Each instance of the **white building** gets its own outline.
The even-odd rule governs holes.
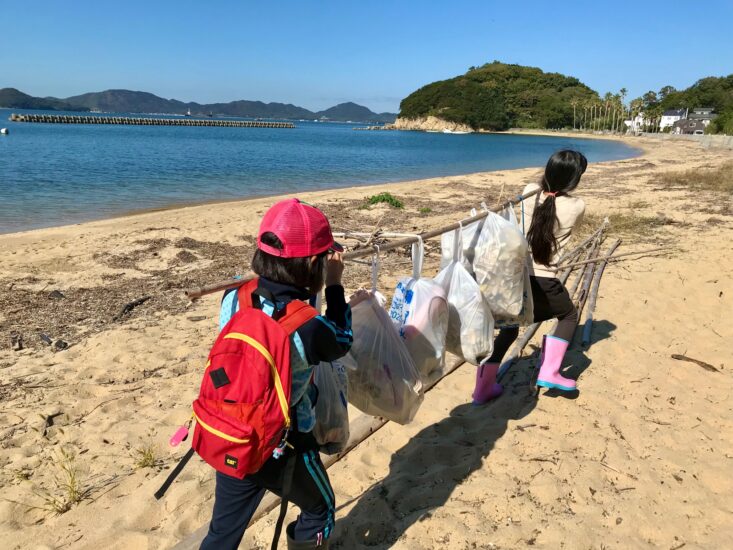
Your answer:
[[[625,120],[624,123],[627,127],[629,131],[634,132],[634,133],[643,131],[645,127],[651,124],[651,119],[646,118],[643,112],[639,112],[634,118],[629,120]]]
[[[687,111],[684,109],[680,109],[676,110],[668,110],[663,113],[658,130],[662,131],[666,128],[671,127],[679,120],[687,118]]]

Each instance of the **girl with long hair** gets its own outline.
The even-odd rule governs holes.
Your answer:
[[[527,201],[525,216],[531,218],[527,236],[532,258],[531,287],[534,304],[534,322],[558,318],[558,325],[553,335],[546,335],[543,340],[537,386],[567,391],[576,391],[576,381],[565,377],[560,374],[563,357],[573,337],[578,320],[578,313],[567,290],[551,269],[562,255],[575,227],[581,222],[585,209],[583,200],[572,195],[587,167],[587,159],[582,153],[570,150],[563,150],[553,154],[548,161],[541,182],[537,184],[529,184],[524,190],[524,194],[540,189],[535,199]],[[519,327],[501,328],[495,340],[492,356],[477,370],[477,379],[473,397],[474,403],[482,404],[499,395],[503,389],[496,382],[496,373],[504,356],[518,335]]]

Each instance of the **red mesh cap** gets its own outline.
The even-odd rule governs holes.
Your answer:
[[[258,234],[257,244],[259,249],[271,255],[286,258],[307,257],[320,254],[332,248],[336,250],[343,250],[334,240],[327,217],[318,209],[295,198],[281,201],[272,206],[265,214],[261,222]],[[276,235],[283,245],[283,249],[277,249],[262,242],[261,237],[265,232],[270,232]]]

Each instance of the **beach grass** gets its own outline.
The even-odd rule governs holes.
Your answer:
[[[733,194],[733,162],[728,162],[718,167],[712,168],[669,172],[660,174],[654,178],[652,182],[667,187],[677,187],[688,188],[699,192],[706,191],[729,194]]]

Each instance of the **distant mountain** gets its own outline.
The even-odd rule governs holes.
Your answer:
[[[190,110],[192,115],[201,116],[210,114],[243,117],[289,119],[317,119],[324,118],[335,121],[374,122],[393,122],[397,114],[385,113],[377,114],[365,107],[352,103],[345,103],[317,113],[295,105],[282,103],[241,100],[224,103],[202,104],[191,102],[186,103],[173,99],[165,99],[150,93],[118,89],[72,96],[62,100],[51,98],[34,98],[16,90],[8,88],[0,91],[0,106],[29,109],[75,110],[90,110],[123,113],[146,113],[185,114]]]
[[[89,109],[78,104],[72,104],[53,98],[39,98],[28,95],[13,88],[4,88],[0,90],[0,107],[23,109],[55,110],[74,111],[88,111]]]
[[[386,122],[390,123],[395,121],[396,115],[391,113],[384,113],[378,114],[365,107],[352,102],[346,102],[330,108],[326,110],[315,113],[317,118],[325,118],[330,120],[347,121],[380,122]]]
[[[188,105],[176,100],[168,100],[146,92],[123,90],[108,90],[101,92],[88,93],[67,98],[63,101],[85,106],[91,109],[106,112],[135,113],[176,113],[185,114],[190,105],[193,111],[193,104]]]

